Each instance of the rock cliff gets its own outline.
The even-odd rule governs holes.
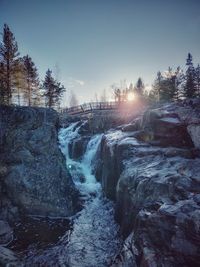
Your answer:
[[[1,217],[15,216],[18,210],[24,214],[29,215],[54,216],[55,217],[72,215],[77,211],[77,192],[74,187],[71,177],[65,166],[65,160],[59,149],[57,137],[58,120],[58,116],[56,112],[50,109],[23,107],[12,107],[0,106],[0,123],[1,127],[0,136],[0,170],[1,180],[0,184],[1,194]]]
[[[106,196],[116,201],[116,211],[115,216],[121,227],[122,234],[126,240],[120,255],[112,266],[142,266],[166,266],[198,266],[200,259],[200,170],[199,144],[200,136],[199,130],[200,124],[200,115],[199,102],[186,103],[165,105],[157,109],[149,110],[140,118],[133,121],[128,125],[121,126],[119,130],[113,130],[104,135],[100,148],[95,171],[98,178],[101,183]]]

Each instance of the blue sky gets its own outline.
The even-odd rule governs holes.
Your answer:
[[[192,53],[195,64],[200,61],[200,0],[170,0],[166,1],[158,0],[57,0],[0,0],[0,25],[2,29],[4,23],[8,24],[15,35],[21,55],[29,54],[37,65],[41,78],[43,78],[47,68],[53,69],[68,90],[64,100],[66,104],[70,89],[74,91],[81,103],[94,99],[95,91],[100,96],[105,88],[109,93],[111,84],[120,82],[120,80],[126,79],[127,83],[136,81],[141,76],[146,84],[151,85],[158,70],[164,71],[170,66],[175,67],[179,65],[184,66],[188,51]]]

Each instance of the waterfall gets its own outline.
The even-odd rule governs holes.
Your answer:
[[[69,153],[69,145],[73,140],[79,136],[78,130],[80,129],[81,125],[77,126],[78,124],[77,122],[72,124],[67,128],[60,130],[59,137],[60,147],[63,154],[65,154],[67,167],[71,174],[74,182],[76,186],[79,190],[84,196],[88,196],[95,193],[96,194],[100,193],[101,185],[97,182],[95,177],[92,173],[92,161],[96,153],[102,137],[102,134],[98,134],[93,136],[90,140],[87,145],[86,151],[81,162],[76,161],[70,158]]]
[[[95,177],[92,173],[92,163],[94,159],[102,138],[102,134],[94,135],[89,141],[85,153],[81,161],[76,161],[70,158],[69,153],[69,145],[75,138],[79,137],[80,122],[71,124],[69,127],[60,130],[59,135],[59,140],[60,148],[66,159],[66,165],[71,174],[71,175],[76,186],[80,192],[84,201],[83,209],[71,219],[72,225],[72,229],[66,231],[58,243],[48,248],[43,252],[34,254],[32,250],[26,262],[28,267],[32,265],[28,264],[34,262],[35,266],[48,266],[52,267],[56,266],[83,267],[102,267],[111,266],[113,258],[117,255],[121,247],[122,242],[119,236],[119,226],[115,223],[113,203],[104,197],[102,192],[100,183],[96,181]]]
[[[59,133],[59,138],[60,148],[62,152],[66,158],[66,159],[70,160],[69,153],[69,147],[70,141],[71,143],[73,139],[79,136],[78,131],[80,129],[81,125],[80,124],[77,128],[76,126],[80,123],[79,122],[75,122],[70,125],[70,126],[66,128],[62,128]]]
[[[99,146],[102,138],[102,134],[94,135],[89,141],[85,152],[81,162],[76,161],[70,158],[68,147],[71,141],[72,143],[74,138],[79,137],[78,131],[80,127],[77,123],[73,123],[68,128],[60,130],[59,138],[62,151],[66,158],[66,163],[76,186],[86,201],[83,209],[74,221],[73,231],[72,231],[68,245],[65,248],[67,253],[62,253],[59,260],[63,263],[67,262],[69,266],[80,267],[89,266],[93,267],[95,266],[104,267],[109,265],[111,260],[117,253],[120,247],[121,240],[118,235],[119,228],[114,221],[114,214],[113,203],[106,199],[103,195],[100,183],[97,182],[95,177],[92,173],[92,164]]]

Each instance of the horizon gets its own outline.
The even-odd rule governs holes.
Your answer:
[[[170,65],[173,69],[178,66],[185,67],[185,63],[188,52],[192,54],[195,66],[200,60],[200,37],[199,33],[200,19],[199,11],[200,1],[159,1],[155,0],[148,3],[128,0],[122,1],[94,1],[88,0],[84,1],[48,1],[48,7],[45,1],[41,3],[37,0],[33,1],[23,1],[0,0],[0,24],[2,30],[4,22],[8,24],[16,39],[21,56],[29,54],[37,66],[40,77],[43,81],[46,70],[50,67],[67,90],[63,104],[67,105],[70,89],[78,96],[79,104],[93,100],[96,92],[100,98],[104,89],[111,92],[110,86],[125,79],[129,83],[135,84],[138,78],[142,78],[146,86],[150,87],[158,71],[166,71]]]

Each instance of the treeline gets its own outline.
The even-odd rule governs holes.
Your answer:
[[[0,43],[0,104],[4,104],[8,105],[15,104],[19,105],[38,106],[44,106],[48,107],[59,108],[62,96],[65,90],[64,86],[59,83],[53,76],[52,71],[48,69],[45,76],[44,81],[40,82],[37,68],[31,57],[28,55],[21,57],[18,48],[17,42],[15,39],[14,35],[7,24],[4,24],[2,36],[2,40]]]
[[[142,78],[139,78],[134,86],[132,82],[128,87],[125,82],[120,86],[116,86],[115,84],[111,86],[113,90],[114,96],[116,101],[120,102],[127,101],[131,93],[137,98],[142,98],[152,102],[178,101],[178,100],[190,98],[200,97],[200,66],[199,64],[195,67],[193,63],[192,55],[189,52],[186,62],[186,69],[185,73],[181,67],[177,67],[175,71],[170,67],[162,73],[159,70],[153,84],[151,90],[147,90],[143,81]]]
[[[170,66],[167,72],[162,73],[159,71],[153,85],[153,87],[149,94],[149,98],[152,100],[161,101],[166,101],[183,99],[190,98],[200,97],[200,66],[199,64],[195,67],[193,63],[192,55],[189,52],[186,62],[186,69],[185,73],[179,66],[174,72]]]
[[[123,102],[128,100],[132,100],[130,98],[133,93],[134,98],[143,98],[147,93],[145,89],[145,86],[142,80],[142,78],[138,78],[137,82],[136,83],[134,87],[132,82],[129,86],[127,86],[125,80],[121,82],[121,83],[120,87],[114,84],[110,87],[113,89],[114,97],[115,101],[118,102]]]

